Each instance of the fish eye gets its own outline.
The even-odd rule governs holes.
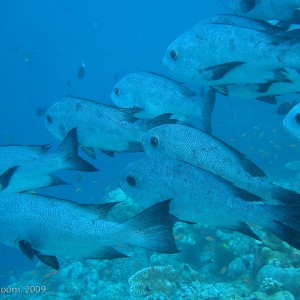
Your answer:
[[[114,91],[115,95],[119,96],[120,94],[120,89],[119,88],[115,88]]]
[[[151,137],[150,139],[150,143],[153,147],[157,147],[158,145],[158,139],[155,137]]]
[[[295,115],[295,119],[296,123],[300,124],[300,113],[299,113]]]
[[[46,118],[48,123],[51,124],[53,121],[51,116],[49,115],[47,115]]]
[[[126,177],[126,180],[129,185],[133,187],[136,186],[137,182],[135,178],[131,175],[130,175]]]
[[[177,53],[173,50],[172,49],[169,53],[170,56],[172,60],[177,60],[178,56],[177,58]]]

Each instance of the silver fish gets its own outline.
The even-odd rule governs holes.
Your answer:
[[[1,163],[0,170],[0,194],[7,194],[26,191],[37,188],[51,186],[60,184],[64,184],[64,182],[52,174],[55,172],[61,170],[74,170],[90,172],[98,170],[88,162],[78,156],[78,152],[77,129],[72,129],[65,137],[56,152],[50,153],[48,152],[49,146],[27,146],[17,145],[0,146],[0,159]]]
[[[185,122],[191,123],[190,117],[196,117],[198,127],[206,131],[211,131],[211,113],[213,109],[215,101],[215,93],[209,91],[201,98],[183,84],[161,75],[147,72],[140,72],[138,73],[132,73],[127,75],[117,82],[111,95],[112,100],[115,105],[119,107],[130,108],[137,107],[142,108],[140,112],[136,113],[136,117],[147,119],[151,119],[165,113],[172,113],[174,117]]]
[[[123,223],[105,220],[108,211],[117,203],[98,204],[80,204],[70,201],[23,193],[3,196],[0,197],[0,210],[1,218],[0,241],[9,246],[20,248],[26,256],[32,259],[35,256],[54,269],[59,269],[59,264],[56,256],[97,259],[109,259],[121,257],[127,256],[113,248],[121,243],[134,245],[159,252],[170,253],[178,252],[172,234],[172,227],[175,219],[168,213],[170,200],[164,201],[157,205],[151,207]]]
[[[174,198],[170,205],[170,212],[180,220],[214,226],[240,232],[254,238],[259,239],[248,225],[259,226],[271,232],[296,248],[300,250],[300,206],[270,205],[262,203],[260,198],[243,190],[235,187],[230,183],[219,177],[213,174],[177,160],[169,159],[153,159],[147,158],[135,162],[129,165],[121,172],[119,183],[120,187],[133,199],[143,206],[153,205],[159,201],[160,197],[170,197]]]
[[[167,123],[175,123],[178,121],[170,118],[172,114],[165,114],[144,122],[135,117],[135,114],[141,110],[138,108],[120,108],[81,98],[67,97],[56,103],[47,111],[45,122],[46,127],[57,139],[62,140],[68,131],[76,127],[78,131],[78,139],[84,151],[95,159],[95,153],[94,148],[98,148],[107,155],[113,156],[117,152],[137,152],[142,151],[141,139],[144,133],[151,128],[155,126]]]
[[[283,125],[286,130],[291,136],[297,140],[300,140],[300,104],[298,104],[292,108],[286,116],[284,120],[283,121]]]
[[[147,154],[153,157],[165,157],[177,159],[208,171],[221,177],[231,182],[236,186],[260,197],[270,203],[276,203],[280,202],[290,204],[300,204],[300,195],[273,184],[262,170],[237,150],[215,137],[195,128],[177,124],[159,126],[150,130],[144,137],[143,142],[144,149]]]
[[[267,20],[284,20],[284,21],[300,23],[299,12],[300,4],[300,0],[221,0],[222,3],[230,13],[255,19]]]
[[[232,15],[218,15],[204,20],[197,25],[180,36],[169,46],[163,60],[164,65],[180,79],[189,82],[211,86],[234,84],[255,84],[281,82],[292,82],[287,76],[285,68],[300,70],[300,62],[298,58],[298,54],[300,49],[299,36],[298,32],[292,33],[288,33],[282,28],[277,26],[273,26],[266,22],[254,20]]]

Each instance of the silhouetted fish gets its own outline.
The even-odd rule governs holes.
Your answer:
[[[85,75],[85,65],[83,61],[82,64],[79,68],[77,74],[78,79],[82,79]]]
[[[42,116],[46,113],[47,109],[47,108],[48,107],[45,106],[37,108],[35,113],[37,117],[41,117]]]
[[[296,104],[297,106],[297,101],[295,100],[292,102],[285,102],[279,105],[277,109],[277,114],[282,115],[286,115]]]

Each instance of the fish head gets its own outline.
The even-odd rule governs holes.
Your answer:
[[[119,107],[126,108],[130,108],[136,106],[140,103],[137,102],[138,97],[142,94],[143,90],[141,88],[141,81],[140,77],[138,73],[133,73],[125,76],[119,81],[116,83],[111,94],[111,98],[114,104]]]
[[[173,139],[174,133],[176,130],[177,126],[172,126],[178,124],[167,124],[159,126],[150,129],[143,137],[143,149],[149,156],[154,157],[172,157],[172,153],[174,152],[172,148],[178,146],[176,142],[174,143]],[[180,126],[182,125],[177,125]]]
[[[199,63],[199,59],[195,60],[199,57],[199,51],[201,51],[201,47],[198,47],[199,42],[194,34],[192,30],[190,30],[178,37],[167,49],[164,57],[162,62],[172,73],[181,80],[188,82],[194,82],[194,78],[199,71],[200,67],[198,67]]]
[[[292,108],[286,116],[283,122],[283,125],[287,132],[291,135],[298,140],[300,140],[300,104],[298,104]]]
[[[162,175],[159,164],[156,161],[149,158],[145,158],[134,162],[126,166],[121,172],[119,178],[119,185],[122,190],[130,197],[141,206],[145,208],[150,206],[164,199],[168,198],[166,194],[167,193],[166,188],[163,184],[163,180]]]
[[[66,126],[66,125],[65,121],[67,116],[66,115],[67,111],[62,102],[55,102],[47,111],[45,117],[45,125],[48,130],[53,136],[59,140],[63,140],[63,139],[69,131],[71,129]]]

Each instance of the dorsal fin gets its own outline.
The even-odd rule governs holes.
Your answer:
[[[77,204],[82,207],[90,210],[94,212],[99,216],[97,217],[104,218],[102,219],[106,218],[109,212],[116,204],[120,203],[120,201],[118,202],[112,202],[101,204]]]
[[[261,169],[245,156],[244,154],[240,152],[236,149],[225,142],[214,136],[210,135],[226,147],[237,157],[241,164],[244,170],[252,176],[257,177],[267,177],[267,176],[263,170]],[[204,131],[200,129],[197,130],[200,130],[206,134],[209,134]]]

